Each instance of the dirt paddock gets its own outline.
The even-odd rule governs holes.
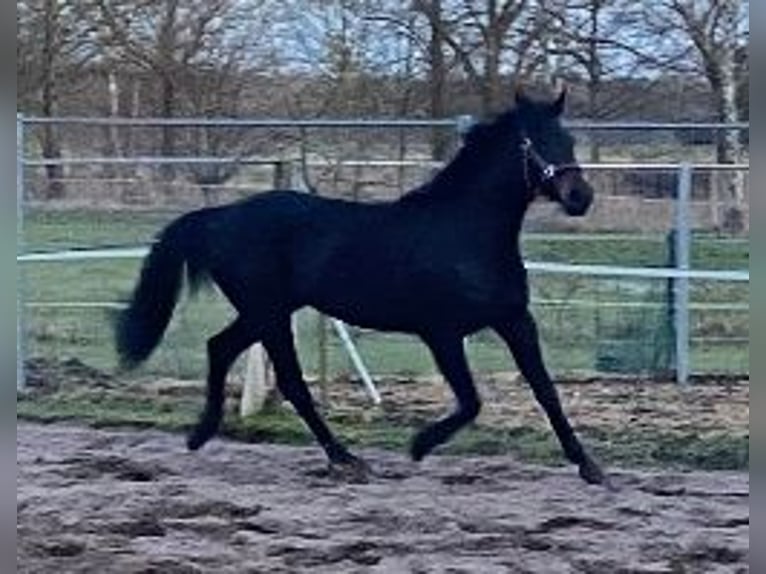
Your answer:
[[[182,436],[149,430],[107,431],[71,425],[17,424],[17,571],[24,573],[285,573],[289,572],[346,573],[366,572],[415,573],[701,573],[748,573],[749,535],[749,475],[735,472],[654,473],[612,470],[619,493],[581,484],[573,468],[545,468],[521,464],[508,457],[434,457],[417,466],[399,454],[374,450],[362,451],[375,473],[368,484],[345,484],[328,476],[322,455],[317,448],[242,444],[217,439],[196,454],[186,452]]]

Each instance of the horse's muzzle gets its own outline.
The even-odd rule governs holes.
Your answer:
[[[594,190],[581,175],[577,174],[574,177],[566,178],[565,184],[561,194],[561,203],[568,216],[581,216],[588,212],[593,200]]]

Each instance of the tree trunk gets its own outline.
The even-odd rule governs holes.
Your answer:
[[[737,20],[740,4],[739,0],[722,0],[721,9],[722,36],[727,39],[720,43],[720,51],[716,62],[712,62],[710,67],[715,68],[711,80],[719,120],[723,123],[734,123],[738,121],[736,68],[736,42]],[[738,233],[745,229],[745,188],[744,173],[733,171],[727,185],[732,204],[725,212],[723,225],[727,231]],[[735,163],[741,159],[741,145],[738,131],[728,128],[717,138],[717,159],[719,163]]]
[[[44,199],[59,199],[65,197],[65,188],[63,180],[64,174],[63,166],[54,162],[53,164],[46,164],[45,169],[47,180],[47,185],[44,192]],[[41,144],[42,150],[42,157],[47,160],[56,161],[60,160],[62,155],[55,127],[50,124],[44,124],[42,131],[42,139]],[[55,97],[52,83],[47,82],[43,89],[43,107],[42,111],[44,117],[53,117],[55,108]]]
[[[141,89],[142,75],[137,73],[133,73],[131,79],[130,107],[128,115],[133,118],[138,118],[141,114]],[[134,155],[135,128],[131,126],[125,126],[123,134],[123,143],[122,147],[125,154],[129,156]],[[134,165],[131,172],[134,176],[138,171]]]
[[[433,119],[446,117],[445,90],[447,73],[444,52],[444,38],[442,28],[440,24],[441,18],[441,0],[434,0],[432,8],[436,14],[429,19],[431,32],[428,48],[429,52],[430,113]],[[434,127],[431,132],[432,159],[439,161],[446,158],[449,147],[449,139],[444,130],[438,127]]]
[[[501,111],[505,104],[502,94],[502,81],[500,73],[500,56],[501,44],[500,40],[497,36],[496,30],[489,30],[488,34],[485,59],[485,63],[484,78],[482,94],[482,112],[486,115],[492,114]]]
[[[548,8],[546,0],[537,0],[536,5],[536,17],[539,21],[535,24],[540,28],[549,32],[544,34],[539,39],[543,53],[542,70],[542,77],[544,85],[551,90],[555,91],[558,79],[559,67],[559,63],[554,55],[557,31],[548,15]],[[566,12],[559,14],[562,19],[566,19]]]
[[[598,100],[601,84],[601,68],[598,50],[599,18],[599,12],[601,5],[601,0],[593,0],[590,6],[590,34],[588,42],[588,113],[591,121],[597,120],[598,114]],[[601,161],[600,146],[598,140],[598,135],[595,131],[591,132],[589,156],[590,162],[597,163]]]
[[[109,105],[109,113],[110,117],[115,117],[119,116],[119,87],[116,73],[113,69],[109,69],[106,73],[106,80]],[[104,152],[107,157],[118,157],[122,155],[119,137],[119,127],[115,125],[106,125],[104,128]],[[107,178],[112,178],[117,177],[123,174],[122,167],[111,164],[104,164],[103,169],[103,176]]]
[[[42,115],[46,117],[53,117],[56,112],[57,89],[56,82],[56,61],[57,53],[56,46],[58,33],[59,17],[58,6],[56,0],[45,0],[44,9],[44,22],[42,56],[42,80],[41,93]],[[43,194],[45,199],[61,199],[65,194],[63,165],[57,164],[46,164],[45,170],[48,183]],[[60,160],[62,155],[55,127],[50,124],[45,124],[42,129],[41,141],[42,155],[44,159],[55,161]]]
[[[176,62],[175,53],[177,46],[176,26],[178,17],[178,0],[169,0],[166,4],[164,13],[159,32],[157,48],[157,61],[159,65],[158,73],[160,81],[160,117],[169,119],[175,115],[176,98],[175,81],[175,66]],[[161,142],[160,146],[161,156],[167,158],[175,156],[175,132],[173,127],[163,126],[161,136]],[[160,172],[163,180],[167,182],[173,179],[175,171],[172,165],[162,165]]]
[[[175,116],[175,88],[173,80],[167,70],[162,74],[161,81],[161,92],[160,117],[169,119]],[[160,156],[165,158],[169,158],[175,156],[175,135],[174,128],[170,126],[164,125],[161,130]],[[168,181],[173,180],[175,173],[174,165],[164,164],[160,170],[163,180]]]

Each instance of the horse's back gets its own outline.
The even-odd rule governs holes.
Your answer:
[[[271,299],[298,300],[301,296],[296,286],[312,279],[339,248],[339,243],[352,237],[355,229],[369,229],[372,220],[370,207],[340,200],[327,199],[297,191],[276,190],[258,194],[235,203],[200,210],[183,217],[195,221],[195,257],[230,298],[233,290],[242,291],[235,297],[245,299],[245,288]]]
[[[381,329],[415,331],[423,324],[450,320],[476,328],[507,307],[524,306],[527,296],[523,266],[514,272],[513,257],[498,247],[480,213],[450,210],[448,205],[419,206],[394,203],[367,204],[324,198],[294,191],[272,191],[208,212],[204,232],[212,276],[238,308],[257,298],[259,307],[295,308],[308,305],[357,325]]]

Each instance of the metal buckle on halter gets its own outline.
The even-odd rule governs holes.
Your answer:
[[[531,149],[533,144],[529,137],[523,137],[521,145],[522,149],[525,153],[528,153]]]
[[[547,164],[542,171],[542,178],[544,182],[555,177],[557,172],[557,168],[552,164]]]
[[[525,162],[531,159],[541,171],[541,178],[543,182],[547,181],[554,178],[560,170],[561,168],[553,164],[546,162],[538,152],[534,148],[530,137],[523,137],[521,146],[525,156]]]
[[[543,183],[555,177],[559,169],[553,164],[545,162],[541,156],[534,150],[533,143],[529,137],[523,137],[521,145],[525,158],[525,172],[526,170],[526,162],[530,160],[541,170],[541,179]]]

